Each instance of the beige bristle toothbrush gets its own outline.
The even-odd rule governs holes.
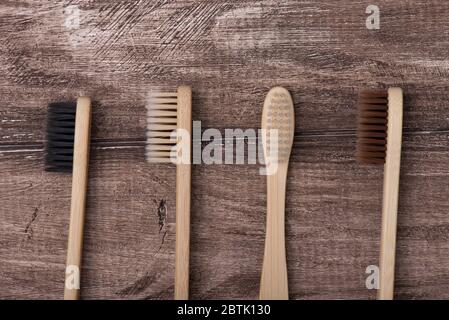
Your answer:
[[[66,276],[64,294],[64,300],[78,300],[80,293],[80,275],[83,241],[84,220],[87,194],[91,117],[91,100],[87,97],[79,97],[76,104],[72,102],[53,103],[49,105],[48,110],[47,133],[45,167],[45,171],[62,172],[72,172],[72,182],[71,205],[66,268]]]
[[[371,164],[384,164],[382,219],[379,270],[380,268],[380,287],[378,293],[378,300],[392,300],[394,296],[394,280],[397,222],[401,154],[403,117],[403,91],[399,88],[391,88],[386,91],[362,91],[359,96],[359,110],[357,134],[357,160],[362,163]]]
[[[289,160],[294,138],[295,119],[293,102],[289,92],[285,88],[275,87],[268,92],[264,104],[262,118],[262,139],[267,173],[267,217],[265,245],[259,296],[261,300],[289,300],[285,237],[285,203],[286,185]]]
[[[190,235],[190,210],[191,178],[191,152],[192,118],[192,92],[190,86],[179,86],[176,92],[157,92],[151,93],[147,107],[147,133],[146,160],[151,163],[176,163],[176,232],[175,265],[175,278],[174,299],[179,300],[187,300],[189,296],[189,257]],[[176,129],[176,139],[171,135]]]

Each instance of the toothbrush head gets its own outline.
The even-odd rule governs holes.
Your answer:
[[[45,165],[45,170],[55,172],[68,172],[72,171],[73,161],[74,139],[75,129],[76,102],[60,102],[48,104],[47,130]]]
[[[359,162],[366,164],[385,164],[387,139],[388,117],[388,91],[362,91],[359,95],[357,133],[356,157]]]
[[[155,92],[150,94],[147,106],[147,129],[146,158],[149,163],[172,163],[182,152],[175,149],[184,136],[180,133],[174,135],[174,131],[184,129],[190,136],[192,127],[191,112],[192,105],[191,98],[191,88],[187,86],[180,86],[176,92]],[[190,148],[190,139],[187,146]],[[173,153],[174,149],[177,153]]]
[[[267,94],[264,104],[262,118],[262,129],[264,133],[262,137],[265,158],[267,163],[275,161],[279,163],[283,163],[288,162],[290,155],[294,139],[295,121],[294,108],[292,99],[290,94],[284,87],[274,87]]]

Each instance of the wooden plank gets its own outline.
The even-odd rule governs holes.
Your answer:
[[[359,166],[353,159],[355,136],[304,135],[295,140],[287,186],[286,225],[290,296],[294,299],[329,298],[375,299],[376,293],[365,288],[365,267],[378,263],[380,227],[382,168]],[[82,298],[170,299],[173,295],[174,227],[174,167],[146,164],[143,158],[143,146],[113,147],[94,144],[92,152],[83,265]],[[191,297],[197,299],[230,298],[243,299],[257,299],[263,251],[265,216],[265,177],[259,175],[258,166],[242,165],[202,165],[193,167],[191,251]],[[0,151],[1,190],[0,223],[0,280],[3,298],[62,298],[63,280],[70,196],[70,177],[43,171],[42,150],[14,150]],[[449,151],[446,134],[405,135],[400,191],[396,298],[448,298],[449,270],[448,217],[447,188]],[[166,216],[161,200],[167,201],[166,220],[160,232],[160,218]]]
[[[160,232],[159,202],[166,199],[170,204],[174,197],[170,187],[175,175],[173,170],[149,170],[142,153],[126,149],[92,150],[92,168],[90,172],[84,248],[83,297],[102,297],[117,298],[136,295],[140,288],[125,289],[149,270],[155,278],[148,284],[152,297],[170,298],[169,289],[172,284],[173,256],[171,248],[174,243],[172,210],[167,217],[161,216],[163,226]],[[2,154],[2,172],[7,173],[2,181],[2,206],[0,216],[4,219],[1,227],[2,241],[2,282],[5,288],[3,297],[12,297],[16,294],[23,298],[62,298],[64,269],[70,205],[70,175],[43,172],[42,151],[16,152]],[[109,287],[106,293],[102,287]],[[111,155],[116,155],[111,159],[107,160]],[[165,231],[170,232],[164,237]]]
[[[275,85],[283,85],[291,91],[296,105],[298,132],[354,130],[356,92],[362,87],[403,86],[406,95],[405,128],[409,131],[447,130],[448,112],[445,83],[448,75],[446,35],[442,30],[448,30],[449,3],[442,1],[378,1],[381,11],[381,30],[365,29],[366,3],[359,1],[252,1],[156,1],[152,2],[108,1],[83,2],[78,4],[81,19],[79,27],[66,27],[67,17],[62,3],[28,1],[4,2],[0,5],[0,97],[0,141],[1,145],[30,144],[43,140],[47,102],[72,99],[81,94],[90,95],[97,103],[94,112],[94,139],[129,141],[144,140],[146,95],[151,88],[172,88],[185,82],[194,87],[194,119],[203,121],[204,127],[258,127],[264,97],[269,88]]]
[[[449,298],[449,260],[447,239],[448,111],[446,107],[447,38],[449,3],[438,1],[377,1],[381,9],[381,30],[371,32],[364,27],[366,2],[358,1],[186,1],[154,2],[112,1],[78,2],[81,18],[79,29],[65,26],[64,4],[28,0],[19,2],[3,1],[0,5],[0,153],[0,235],[0,282],[2,298],[62,298],[70,192],[70,176],[43,173],[43,149],[47,102],[73,99],[82,93],[94,98],[92,159],[82,281],[82,298],[170,299],[173,295],[174,227],[174,168],[145,164],[143,157],[146,95],[151,88],[171,89],[184,82],[194,87],[194,119],[201,120],[204,128],[259,128],[264,95],[273,85],[283,85],[291,91],[296,105],[296,137],[289,179],[287,206],[287,241],[291,299],[375,298],[375,292],[365,289],[365,267],[378,262],[382,169],[361,167],[353,162],[356,92],[363,87],[403,86],[405,93],[405,137],[398,226],[398,251],[396,277],[396,298]],[[265,214],[265,178],[258,175],[258,166],[213,165],[193,167],[191,296],[198,299],[257,298],[263,250]]]

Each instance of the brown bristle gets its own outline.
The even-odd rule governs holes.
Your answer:
[[[385,164],[387,135],[388,101],[388,91],[364,91],[359,94],[357,133],[357,147],[356,157],[359,162],[369,164]]]

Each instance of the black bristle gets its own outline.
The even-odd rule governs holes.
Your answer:
[[[72,170],[73,160],[75,122],[76,104],[75,102],[63,102],[59,103],[51,103],[48,107],[47,134],[45,166],[45,170],[53,172],[69,172]]]

